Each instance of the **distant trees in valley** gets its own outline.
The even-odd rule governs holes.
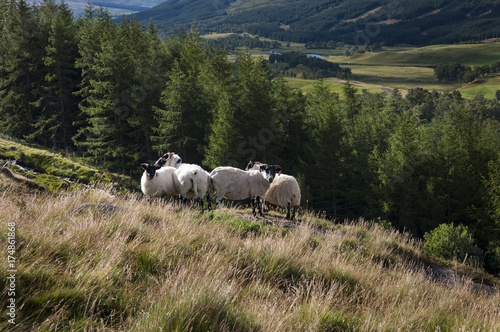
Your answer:
[[[496,73],[500,73],[500,62],[497,62],[490,65],[482,65],[473,67],[465,65],[455,62],[448,62],[440,64],[434,69],[435,75],[440,81],[445,80],[456,80],[462,82],[467,83],[471,82],[484,75]]]
[[[351,70],[348,68],[342,68],[337,64],[322,59],[315,56],[311,56],[298,52],[286,52],[281,54],[270,54],[269,58],[269,62],[271,65],[275,64],[284,64],[287,66],[280,66],[280,68],[284,69],[285,73],[290,69],[297,68],[299,65],[308,67],[313,73],[314,77],[309,78],[317,78],[336,77],[346,79],[350,78],[351,74]]]
[[[232,51],[236,50],[241,47],[246,47],[251,49],[255,48],[270,49],[275,49],[281,47],[281,43],[277,41],[270,41],[262,40],[258,37],[252,37],[246,34],[243,35],[231,34],[225,37],[221,38],[212,39],[208,38],[207,41],[210,46],[215,49],[220,48],[228,51]]]

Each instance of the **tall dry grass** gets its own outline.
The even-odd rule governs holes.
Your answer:
[[[6,251],[6,221],[15,221],[17,230],[17,313],[15,331],[87,330],[104,331],[376,331],[384,330],[421,331],[500,331],[500,295],[474,292],[470,279],[458,284],[445,284],[431,280],[417,243],[409,237],[363,220],[334,225],[310,215],[295,229],[270,226],[243,218],[238,210],[228,209],[202,214],[192,209],[182,209],[169,203],[151,202],[138,196],[114,197],[109,192],[90,189],[53,195],[20,194],[18,188],[5,189],[0,198],[0,210],[4,216],[0,231],[2,253]],[[114,213],[91,209],[77,213],[71,210],[81,203],[105,202],[122,208]],[[6,282],[6,266],[1,264],[2,283]],[[6,304],[7,292],[1,291],[1,302]],[[0,326],[7,329],[13,328],[2,319]],[[6,307],[2,305],[2,317],[6,317]]]

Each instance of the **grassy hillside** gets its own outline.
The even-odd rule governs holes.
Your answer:
[[[495,330],[500,328],[499,304],[500,293],[489,287],[484,291],[468,277],[456,278],[450,269],[462,270],[480,280],[486,275],[452,262],[442,262],[450,268],[438,268],[422,254],[419,243],[407,236],[365,220],[335,224],[304,212],[297,223],[286,223],[279,215],[264,219],[252,219],[246,210],[223,209],[203,214],[193,208],[180,208],[170,203],[152,202],[136,194],[121,195],[88,187],[72,191],[29,194],[22,185],[1,173],[0,209],[6,218],[0,227],[0,249],[6,254],[9,227],[15,227],[15,296],[7,294],[7,264],[0,265],[1,303],[14,297],[16,305],[16,331],[80,330],[135,331],[242,331],[431,330]],[[85,203],[105,203],[117,208],[113,213],[94,207],[76,208]],[[11,328],[7,320],[1,320],[0,329]],[[1,307],[1,316],[7,317],[6,305]],[[489,283],[499,283],[491,277]]]
[[[108,10],[111,15],[116,16],[123,15],[127,15],[135,12],[144,10],[150,8],[163,2],[162,0],[148,0],[144,1],[134,0],[106,0],[104,1],[90,1],[94,6],[102,6]],[[83,15],[86,7],[89,1],[87,0],[71,0],[66,2],[75,15]]]
[[[167,31],[179,25],[188,25],[195,21],[203,32],[245,32],[284,41],[304,42],[331,41],[339,41],[349,44],[370,44],[378,42],[385,42],[389,45],[401,44],[424,45],[447,43],[454,43],[498,37],[499,30],[498,19],[500,15],[500,7],[495,0],[484,0],[479,2],[452,0],[393,1],[389,0],[229,0],[222,1],[183,0],[171,0],[136,15],[143,23],[153,19],[161,29]]]
[[[429,67],[441,63],[453,61],[467,65],[481,65],[494,63],[500,59],[500,44],[462,44],[460,45],[436,45],[416,48],[402,47],[394,47],[384,48],[384,50],[379,52],[370,52],[354,55],[348,58],[342,55],[328,57],[328,60],[335,62],[354,64],[371,65],[391,65],[420,66]]]
[[[63,153],[55,153],[35,146],[31,146],[2,137],[0,137],[0,161],[18,161],[22,167],[18,167],[16,163],[4,162],[0,167],[9,169],[13,174],[17,181],[30,183],[41,190],[56,191],[76,187],[80,184],[86,185],[99,183],[105,185],[117,184],[121,187],[130,188],[137,188],[139,183],[137,179],[121,175],[117,175],[87,164],[83,162],[82,158],[70,158]]]

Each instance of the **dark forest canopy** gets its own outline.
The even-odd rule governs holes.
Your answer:
[[[439,93],[418,88],[410,90],[405,98],[396,90],[391,95],[368,93],[346,83],[340,95],[331,92],[324,81],[317,81],[313,92],[307,95],[289,88],[284,78],[275,76],[266,60],[239,52],[234,63],[227,60],[226,54],[211,49],[195,30],[182,30],[176,35],[161,40],[154,25],[143,26],[133,19],[115,23],[106,11],[88,6],[85,16],[75,20],[66,5],[47,0],[35,7],[24,1],[0,0],[0,132],[27,139],[52,148],[72,151],[115,172],[140,176],[140,163],[153,161],[166,151],[176,151],[187,162],[203,165],[208,170],[223,165],[242,167],[250,160],[279,164],[284,173],[294,175],[299,181],[302,191],[302,204],[337,219],[365,217],[387,223],[420,236],[443,223],[461,223],[473,229],[479,245],[486,254],[486,266],[493,270],[500,239],[500,103],[478,95],[470,100],[463,99],[459,92]]]
[[[174,26],[187,25],[196,21],[202,33],[219,32],[249,33],[277,40],[306,43],[331,42],[341,42],[352,45],[363,46],[383,42],[387,45],[399,44],[422,45],[476,41],[500,37],[500,4],[495,0],[468,1],[456,0],[423,0],[419,1],[403,0],[328,0],[260,1],[253,7],[229,0],[219,1],[191,0],[170,0],[153,8],[136,14],[139,20],[146,23],[152,19],[162,31],[169,32]]]

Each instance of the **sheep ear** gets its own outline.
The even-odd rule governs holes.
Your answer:
[[[141,167],[146,170],[148,166],[148,164],[147,163],[143,163],[142,162]]]
[[[263,165],[262,166],[261,164],[260,169],[261,172],[266,170],[267,166]]]
[[[280,172],[279,173],[280,176],[282,171],[282,170],[280,166],[278,165],[276,165],[276,171]]]
[[[169,154],[170,153],[165,153],[162,157],[162,159],[166,160],[167,158],[168,160]]]

